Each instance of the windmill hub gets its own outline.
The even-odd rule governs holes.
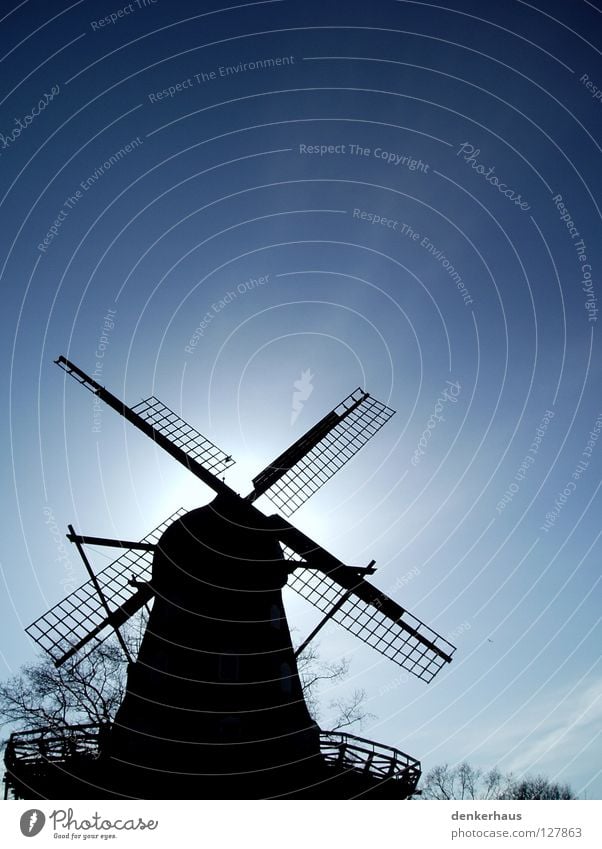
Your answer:
[[[191,593],[195,599],[195,610],[197,602],[213,611],[216,619],[223,605],[234,613],[240,601],[244,607],[248,599],[237,600],[236,591],[255,593],[282,588],[286,584],[291,565],[285,560],[275,530],[259,526],[255,518],[259,512],[239,498],[233,499],[227,496],[218,496],[208,505],[188,512],[168,527],[158,541],[153,566],[152,585],[156,593],[172,598],[175,592],[183,595],[181,600],[186,608],[186,593]]]

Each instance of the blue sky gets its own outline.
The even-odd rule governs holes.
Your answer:
[[[62,352],[132,404],[153,393],[238,459],[226,479],[243,493],[258,470],[359,384],[398,412],[373,442],[294,517],[297,525],[350,563],[377,562],[376,584],[458,646],[453,663],[426,687],[332,625],[319,639],[323,657],[351,657],[349,688],[364,687],[375,716],[363,733],[422,759],[424,767],[462,760],[569,781],[582,797],[600,798],[600,501],[601,439],[599,307],[602,80],[601,12],[593,3],[453,2],[444,5],[386,0],[340,4],[275,2],[220,4],[141,3],[80,2],[51,9],[41,2],[23,2],[1,17],[3,81],[0,102],[0,186],[4,214],[0,253],[3,294],[3,505],[1,626],[3,675],[35,656],[23,628],[59,598],[74,576],[85,578],[74,552],[62,549],[48,519],[92,533],[139,538],[179,507],[206,504],[211,493],[107,409],[95,420],[92,398],[51,363]],[[318,618],[301,600],[287,597],[290,622],[303,636]],[[294,384],[309,368],[314,389],[291,425]],[[93,552],[96,566],[105,563],[106,552]]]

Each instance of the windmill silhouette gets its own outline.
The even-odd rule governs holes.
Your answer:
[[[389,420],[395,412],[358,388],[256,476],[250,493],[242,498],[219,477],[235,461],[153,396],[130,408],[62,355],[55,363],[164,449],[216,493],[212,503],[191,511],[178,510],[140,542],[79,535],[70,525],[68,538],[77,546],[91,579],[25,629],[59,666],[73,656],[86,654],[115,632],[129,661],[126,693],[111,728],[72,728],[70,753],[45,729],[13,734],[7,749],[7,777],[15,793],[65,798],[129,797],[148,798],[255,798],[278,797],[350,798],[368,795],[406,799],[415,789],[420,776],[420,762],[401,752],[351,735],[320,731],[307,709],[295,659],[328,621],[333,620],[389,659],[428,683],[451,658],[455,647],[365,579],[375,571],[374,561],[363,567],[347,565],[287,521],[289,517],[319,489]],[[325,615],[295,653],[282,600],[282,588],[287,584]],[[132,659],[119,629],[146,605],[153,603],[136,660]],[[125,553],[95,575],[83,549],[88,544],[125,548]],[[253,503],[264,494],[279,508],[279,515],[266,515]]]

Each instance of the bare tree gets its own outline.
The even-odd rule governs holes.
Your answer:
[[[365,706],[367,695],[365,689],[355,689],[346,699],[342,698],[333,700],[329,703],[329,709],[334,711],[333,718],[329,723],[330,726],[329,731],[340,731],[355,725],[361,729],[368,720],[376,719],[375,715],[366,711]]]
[[[551,782],[543,776],[538,776],[534,777],[529,777],[513,783],[509,790],[509,795],[505,796],[506,799],[519,800],[566,800],[575,799],[576,797],[569,785]]]
[[[452,768],[446,764],[435,767],[427,773],[422,790],[422,797],[428,799],[446,800],[459,799],[499,799],[509,784],[510,776],[504,776],[496,767],[486,773],[464,762]]]
[[[323,701],[324,691],[345,680],[349,674],[350,663],[346,657],[335,661],[325,661],[321,658],[317,644],[310,644],[297,659],[299,674],[307,704],[311,715],[317,722],[323,713],[325,708],[332,717],[328,722],[330,731],[338,731],[355,726],[360,730],[368,720],[376,718],[365,709],[367,695],[364,689],[355,689],[349,697],[332,699],[324,705]]]
[[[43,656],[37,662],[25,665],[19,674],[0,684],[0,727],[10,725],[22,728],[41,727],[52,729],[59,734],[67,725],[108,722],[112,720],[125,692],[125,668],[123,655],[117,645],[107,642],[97,647],[92,656],[81,660],[73,658],[57,669],[48,657]]]
[[[575,797],[569,785],[561,785],[551,782],[543,776],[533,778],[528,776],[517,780],[510,774],[502,774],[497,767],[487,773],[464,762],[454,767],[450,767],[446,764],[435,767],[427,773],[422,789],[422,797],[426,799],[447,800],[475,800],[554,799],[571,799]]]
[[[127,663],[123,652],[116,638],[112,636],[96,646],[91,654],[83,657],[76,655],[57,668],[47,654],[41,654],[35,662],[23,666],[18,674],[0,684],[0,728],[11,726],[15,731],[46,727],[59,735],[72,725],[111,723],[125,695]],[[148,615],[143,610],[122,627],[121,633],[128,650],[133,657],[137,656]]]

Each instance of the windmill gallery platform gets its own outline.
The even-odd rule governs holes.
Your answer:
[[[70,525],[68,536],[80,553],[91,579],[26,629],[58,666],[78,654],[91,654],[100,642],[114,632],[128,660],[126,693],[112,724],[29,730],[12,734],[6,750],[6,793],[16,798],[409,798],[420,777],[420,762],[404,753],[352,735],[321,731],[308,711],[295,660],[330,618],[379,652],[427,683],[452,659],[454,647],[365,579],[375,568],[347,566],[288,522],[288,517],[349,460],[394,413],[360,389],[355,391],[253,479],[253,490],[243,498],[217,476],[232,464],[232,459],[153,397],[130,408],[61,356],[56,363],[185,466],[217,494],[209,505],[175,514],[138,543],[78,535]],[[324,613],[323,619],[295,652],[281,595],[286,584]],[[144,607],[150,610],[136,659],[132,657],[119,629]],[[127,552],[95,575],[84,552],[86,543],[124,548]],[[264,514],[253,502],[266,494],[284,516]]]
[[[320,760],[295,769],[295,787],[275,786],[275,781],[253,771],[241,776],[218,776],[159,774],[151,776],[121,769],[121,765],[112,760],[104,744],[112,729],[91,725],[71,727],[58,737],[55,732],[40,730],[13,734],[6,750],[5,798],[26,799],[127,799],[131,798],[218,799],[292,799],[406,799],[413,794],[421,774],[419,761],[397,750],[348,734],[325,732],[319,734]]]

